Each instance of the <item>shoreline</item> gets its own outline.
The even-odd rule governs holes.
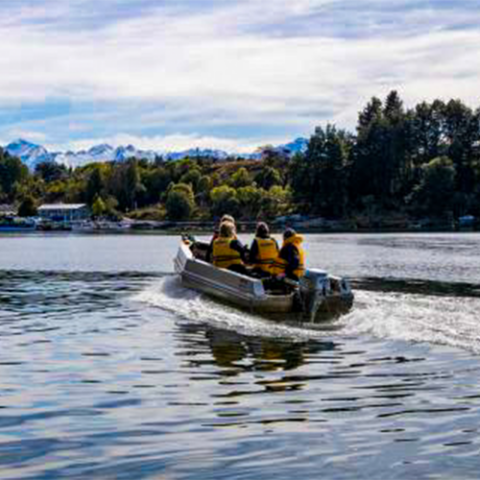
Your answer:
[[[54,235],[124,235],[128,234],[141,235],[149,235],[174,236],[188,233],[194,235],[207,235],[212,233],[215,228],[188,228],[188,226],[164,228],[133,228],[117,230],[113,229],[98,229],[90,231],[71,229],[38,230],[32,229],[0,229],[0,236],[8,236],[21,234],[46,237]],[[340,234],[350,235],[355,234],[415,234],[436,233],[441,234],[476,233],[480,233],[480,228],[470,228],[450,229],[434,228],[412,229],[391,229],[383,228],[368,229],[364,228],[360,229],[334,229],[304,228],[292,226],[287,228],[294,228],[299,234],[315,234],[319,235]],[[255,228],[249,228],[247,229],[239,229],[238,234],[255,234]],[[269,231],[273,234],[282,234],[285,229],[272,227]]]

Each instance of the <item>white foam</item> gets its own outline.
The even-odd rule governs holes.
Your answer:
[[[182,286],[178,277],[172,276],[161,279],[136,296],[135,300],[144,302],[170,312],[186,320],[209,324],[217,327],[235,331],[245,335],[257,335],[265,337],[288,338],[294,340],[304,341],[311,338],[324,338],[327,332],[310,329],[302,323],[298,327],[279,323],[262,317],[215,301],[200,293]]]
[[[247,335],[256,335],[265,337],[286,338],[301,341],[331,337],[347,337],[363,335],[372,336],[377,338],[446,345],[480,353],[480,326],[477,319],[480,308],[480,299],[444,296],[431,296],[412,294],[373,292],[357,290],[355,294],[355,303],[351,312],[336,320],[322,324],[311,325],[305,322],[297,326],[278,322],[216,302],[197,292],[183,287],[178,277],[171,276],[160,279],[134,298],[139,301],[144,302],[170,312],[183,319],[207,324]]]
[[[367,334],[380,338],[419,342],[425,342],[456,347],[475,352],[480,352],[480,326],[478,322],[478,313],[480,309],[480,299],[476,298],[443,296],[432,296],[409,294],[357,291],[355,307],[349,314],[342,318],[343,330],[343,335],[354,335]]]

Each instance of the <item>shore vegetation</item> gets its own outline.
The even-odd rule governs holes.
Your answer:
[[[95,163],[73,169],[54,163],[42,163],[32,172],[17,158],[0,149],[0,203],[18,205],[23,215],[32,214],[40,203],[69,202],[89,204],[96,215],[127,216],[140,219],[193,220],[211,220],[227,212],[242,220],[270,219],[293,214],[337,220],[371,221],[380,218],[397,218],[420,219],[425,218],[452,219],[467,215],[480,216],[480,108],[473,109],[459,100],[423,102],[407,109],[396,91],[391,91],[385,99],[372,98],[359,113],[355,132],[350,132],[331,124],[317,126],[310,137],[306,152],[291,157],[278,148],[263,147],[260,160],[249,160],[233,157],[222,161],[206,157],[169,161],[159,158],[154,162],[139,158],[132,158],[122,162]]]

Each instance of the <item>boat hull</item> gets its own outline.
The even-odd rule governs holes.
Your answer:
[[[176,272],[180,275],[183,285],[237,306],[261,313],[287,313],[293,311],[294,303],[294,294],[280,295],[270,295],[266,293],[261,280],[245,276],[238,273],[216,267],[206,262],[194,258],[188,246],[182,244],[180,248],[174,263]]]
[[[303,306],[297,291],[293,291],[286,294],[272,294],[265,290],[264,285],[261,280],[224,269],[218,268],[209,263],[194,257],[192,252],[188,245],[182,243],[174,261],[175,271],[180,277],[184,286],[193,289],[230,304],[262,314],[285,314],[296,313],[302,316]],[[321,289],[319,295],[311,299],[316,302],[313,314],[306,317],[313,321],[343,314],[353,306],[353,295],[347,286],[345,280],[334,277],[330,277],[323,273],[327,290]],[[331,285],[335,286],[332,290]],[[328,290],[328,294],[324,293]]]

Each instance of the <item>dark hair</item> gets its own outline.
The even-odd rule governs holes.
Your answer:
[[[263,222],[258,222],[256,228],[256,236],[261,237],[267,237],[269,234],[269,229],[267,224]]]
[[[290,228],[289,228],[285,230],[283,236],[284,239],[287,239],[297,234],[294,229]]]

